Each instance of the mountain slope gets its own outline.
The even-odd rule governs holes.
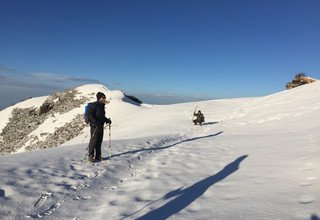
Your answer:
[[[64,91],[65,92],[56,93],[50,96],[35,98],[30,99],[10,107],[0,112],[0,117],[4,119],[0,122],[0,152],[5,153],[16,152],[20,152],[42,148],[56,147],[80,135],[85,128],[87,132],[88,127],[84,122],[83,118],[84,108],[87,103],[96,100],[95,95],[98,91],[105,93],[110,101],[115,102],[119,102],[126,108],[132,104],[126,103],[121,100],[126,98],[123,93],[119,91],[110,91],[105,86],[96,84],[91,84]]]
[[[120,93],[116,92],[106,110],[114,121],[111,132],[112,138],[112,163],[108,160],[93,165],[82,161],[88,141],[88,130],[84,129],[83,133],[66,143],[62,147],[1,156],[0,167],[0,215],[2,219],[16,219],[45,217],[48,219],[229,219],[319,219],[320,195],[319,184],[320,146],[320,125],[317,119],[320,112],[320,83],[315,83],[263,97],[226,100],[218,100],[162,106],[143,106],[131,105],[122,101]],[[196,103],[206,117],[206,123],[202,126],[193,126],[190,120]],[[103,147],[103,153],[107,160],[110,152],[108,136],[109,131],[106,129]]]

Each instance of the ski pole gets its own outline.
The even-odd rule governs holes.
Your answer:
[[[83,162],[85,158],[88,148],[88,145],[85,149],[85,151],[81,160],[81,162]]]
[[[111,163],[112,157],[112,153],[111,138],[111,126],[109,122],[109,144],[110,156],[109,157]]]
[[[194,112],[192,118],[192,122],[194,122],[194,119],[197,108],[197,105],[195,105],[195,106]]]
[[[194,110],[194,114],[195,113],[197,109],[197,105],[196,105]]]

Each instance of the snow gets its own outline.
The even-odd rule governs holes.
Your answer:
[[[82,93],[88,94],[103,90],[110,102],[106,107],[107,116],[112,118],[113,123],[111,128],[112,148],[109,147],[109,129],[105,129],[103,151],[106,161],[92,164],[82,160],[85,156],[85,150],[89,140],[89,131],[86,127],[82,134],[60,147],[1,156],[0,165],[0,219],[9,219],[43,218],[48,219],[310,219],[319,219],[320,213],[320,169],[320,124],[318,119],[320,111],[320,82],[314,83],[263,97],[208,101],[161,106],[153,105],[133,105],[123,101],[123,92],[109,90],[101,85],[88,85],[81,87]],[[202,126],[192,126],[191,119],[196,105],[204,114],[207,122]],[[83,105],[78,110],[55,116],[58,122],[66,121],[78,111],[83,110]],[[49,118],[40,130],[55,125]],[[1,126],[4,127],[6,120],[1,113]],[[27,101],[18,105],[32,105]],[[28,101],[39,105],[35,99]],[[112,161],[108,159],[112,149]]]

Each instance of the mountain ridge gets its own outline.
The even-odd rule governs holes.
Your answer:
[[[66,144],[74,138],[81,135],[84,142],[88,142],[89,127],[84,123],[83,116],[85,104],[96,100],[95,95],[98,91],[105,93],[110,102],[106,105],[108,117],[115,115],[115,124],[121,132],[117,133],[117,138],[131,138],[137,135],[138,132],[134,132],[130,131],[132,135],[127,135],[129,126],[140,127],[147,130],[143,125],[131,124],[126,124],[130,116],[135,117],[137,122],[142,114],[148,113],[150,119],[148,123],[143,123],[151,128],[158,125],[165,126],[173,115],[167,114],[168,118],[156,118],[155,109],[162,108],[167,112],[166,108],[170,109],[170,105],[162,107],[138,103],[134,103],[132,100],[128,101],[129,98],[122,92],[117,90],[112,91],[103,85],[99,84],[88,84],[47,96],[32,98],[0,111],[0,115],[3,120],[0,124],[0,153],[4,154],[16,152],[22,152],[30,150],[55,147]],[[252,106],[260,100],[262,100],[287,93],[294,93],[299,95],[299,91],[309,85],[304,85],[292,90],[288,90],[262,97],[252,98],[248,98],[247,106],[251,106],[250,110],[251,109],[259,108],[259,106]],[[199,103],[221,102],[229,100],[212,100],[210,101],[204,101]],[[185,103],[183,104],[176,104],[172,106],[194,105],[197,103]],[[241,112],[231,117],[242,117],[243,112]],[[117,122],[118,120],[123,121],[121,126]],[[236,100],[247,100],[245,99],[233,99]],[[240,111],[250,111],[248,109]],[[186,114],[185,117],[190,117]],[[287,101],[283,100],[283,103]]]
[[[95,92],[99,90],[100,92],[111,93],[105,86],[97,84],[90,84],[88,85],[80,86],[72,89],[68,89],[62,92],[53,93],[52,95],[48,96],[33,98],[27,100],[5,109],[1,113],[1,119],[3,114],[8,116],[8,119],[4,121],[1,125],[0,153],[22,152],[25,150],[30,150],[42,148],[48,148],[58,146],[66,142],[79,135],[86,126],[83,120],[83,114],[82,110],[87,103],[95,100]]]

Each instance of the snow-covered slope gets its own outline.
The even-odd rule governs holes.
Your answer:
[[[137,105],[130,100],[120,91],[113,91],[100,84],[90,84],[75,88],[76,93],[72,100],[77,100],[76,104],[66,101],[65,103],[57,101],[68,93],[68,91],[57,95],[34,98],[28,100],[7,108],[0,112],[0,118],[3,119],[0,123],[0,140],[6,139],[2,137],[8,137],[6,142],[0,142],[0,149],[10,148],[5,152],[22,152],[39,148],[43,148],[56,147],[62,144],[67,145],[74,144],[80,142],[88,142],[89,138],[89,126],[84,124],[83,116],[85,105],[89,102],[95,101],[95,95],[98,91],[105,93],[109,102],[106,106],[107,117],[111,118],[113,122],[113,139],[137,138],[142,137],[158,135],[165,135],[177,132],[190,122],[185,120],[187,116],[191,120],[190,112],[194,107],[194,103],[189,104],[189,108],[185,109],[185,105],[165,106],[156,106],[145,104]],[[64,107],[57,110],[53,109],[46,114],[42,115],[44,118],[31,129],[27,124],[32,123],[34,119],[40,117],[38,114],[34,116],[33,111],[39,112],[39,109],[47,102],[54,103],[57,107],[63,103]],[[28,109],[22,114],[15,114],[14,123],[31,116],[30,120],[12,125],[4,133],[4,128],[8,127],[9,118],[13,116],[13,111],[15,108],[22,109]],[[77,124],[77,129],[72,132],[68,129]],[[25,130],[26,132],[16,133],[16,129]],[[67,106],[69,110],[60,112]],[[57,142],[57,135],[62,138]],[[8,144],[14,144],[14,148]],[[20,125],[25,125],[25,129]],[[16,142],[12,143],[13,138]],[[11,137],[14,135],[20,137]]]
[[[320,82],[310,84],[264,97],[209,101],[161,106],[144,105],[138,106],[123,101],[123,94],[119,91],[104,90],[106,94],[111,100],[105,109],[113,122],[111,132],[112,148],[109,147],[109,131],[106,127],[102,153],[108,160],[93,164],[82,162],[88,142],[89,129],[85,128],[81,134],[60,147],[16,154],[1,156],[0,165],[0,219],[46,218],[51,219],[246,219],[319,219],[320,213],[320,172],[318,168],[320,164],[320,123],[318,119],[320,112]],[[195,105],[204,113],[207,122],[202,126],[193,126],[191,120]],[[94,93],[102,89],[98,85],[88,85],[79,89]],[[109,161],[110,150],[112,150],[112,162]]]
[[[22,152],[27,149],[29,150],[41,148],[44,141],[48,147],[57,146],[55,142],[51,143],[54,135],[55,134],[63,137],[62,133],[66,133],[66,129],[62,129],[65,127],[73,127],[70,125],[78,124],[78,130],[75,136],[85,127],[82,117],[86,103],[95,99],[95,93],[97,90],[108,91],[108,89],[102,85],[94,84],[80,87],[51,95],[27,100],[5,109],[0,112],[1,121],[0,126],[0,149],[0,153],[13,152]],[[71,136],[63,138],[59,143],[63,143],[73,137]],[[43,109],[48,109],[48,111],[44,111]]]

